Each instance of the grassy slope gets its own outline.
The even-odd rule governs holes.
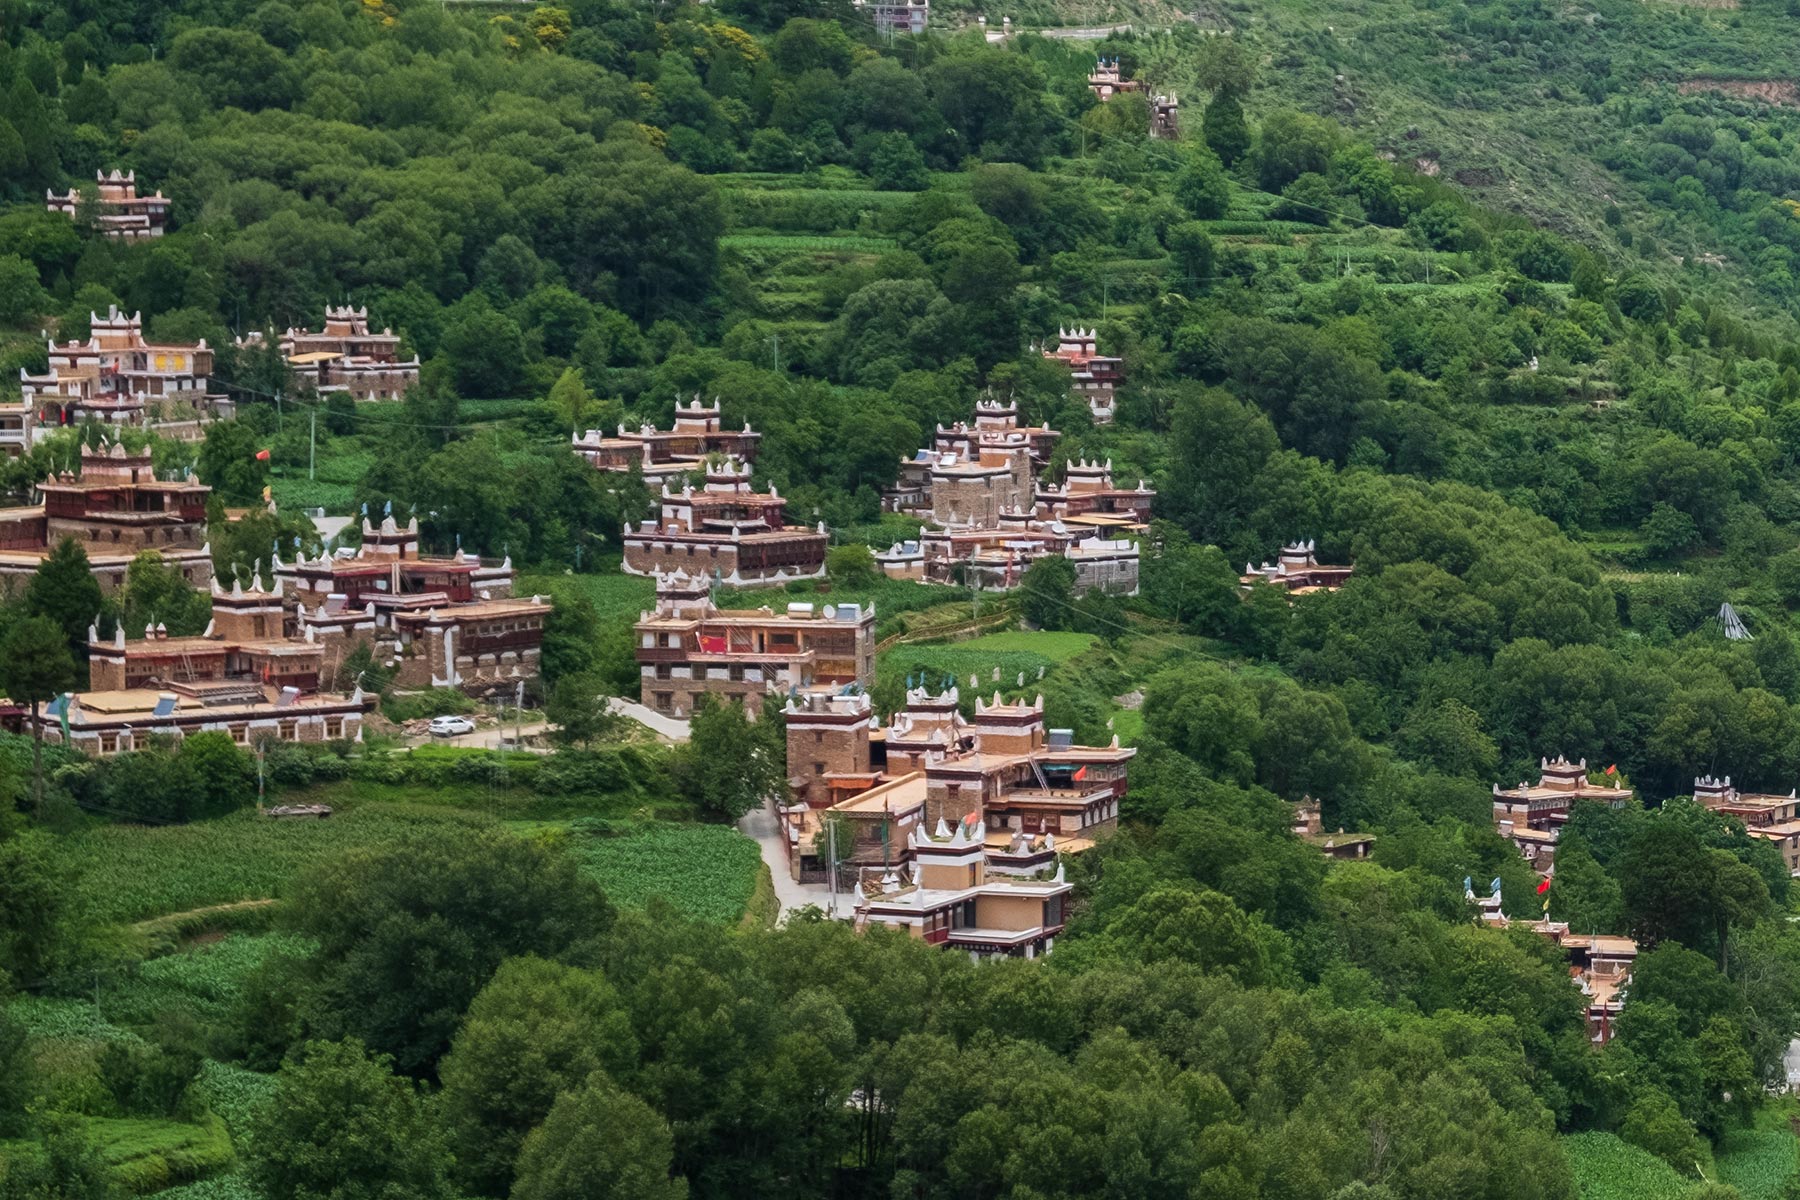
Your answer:
[[[1650,206],[1636,189],[1606,168],[1605,160],[1649,105],[1671,112],[1680,102],[1675,85],[1701,77],[1792,79],[1800,69],[1800,35],[1778,6],[1753,2],[1740,9],[1707,9],[1629,0],[1595,0],[1549,8],[1541,24],[1514,26],[1532,13],[1529,6],[1423,5],[1392,0],[1225,0],[1200,9],[1200,23],[1246,37],[1261,52],[1262,68],[1250,106],[1254,113],[1289,106],[1330,115],[1379,147],[1460,184],[1482,202],[1558,229],[1669,277],[1679,273],[1678,257],[1719,251],[1702,224]],[[1626,228],[1654,232],[1662,249],[1648,262],[1620,246],[1601,218],[1608,201],[1622,207]],[[1189,119],[1198,119],[1201,107],[1191,61],[1175,54],[1158,69],[1157,78],[1196,100]],[[1582,88],[1610,73],[1620,86],[1596,102]],[[1695,283],[1717,272],[1688,268]],[[1727,276],[1739,280],[1745,264],[1731,264]]]

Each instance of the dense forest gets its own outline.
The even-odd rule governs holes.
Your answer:
[[[918,529],[879,506],[900,460],[990,394],[1063,431],[1053,465],[1094,458],[1159,489],[1138,598],[1080,598],[1042,577],[1019,600],[1031,626],[1095,639],[1043,682],[1053,721],[1092,741],[1127,728],[1139,747],[1119,834],[1068,864],[1079,902],[1051,957],[991,964],[819,919],[746,930],[616,898],[580,868],[583,841],[529,806],[432,825],[420,792],[492,778],[382,776],[343,746],[278,762],[282,787],[347,778],[397,794],[390,839],[299,864],[272,907],[234,914],[260,952],[185,993],[150,988],[174,932],[107,904],[95,826],[229,821],[251,766],[229,745],[33,768],[26,746],[0,746],[16,807],[0,831],[0,1199],[158,1192],[168,1198],[825,1196],[1547,1200],[1589,1194],[1573,1138],[1614,1135],[1697,1196],[1732,1196],[1720,1173],[1767,1113],[1800,1019],[1800,955],[1786,867],[1772,844],[1686,799],[1701,773],[1784,794],[1800,775],[1800,352],[1794,345],[1794,115],[1745,100],[1683,94],[1651,65],[1697,41],[1710,62],[1766,37],[1793,51],[1773,5],[1715,14],[1619,1],[1594,22],[1529,3],[1447,4],[1323,33],[1286,3],[1256,29],[1110,36],[1097,49],[1182,92],[1182,139],[1154,140],[1141,93],[1099,104],[1084,84],[1097,44],[956,26],[891,39],[839,3],[448,5],[431,0],[0,2],[0,390],[116,304],[164,339],[208,339],[240,414],[196,444],[156,443],[159,467],[194,467],[214,489],[222,577],[294,538],[318,548],[301,507],[417,514],[429,545],[509,556],[559,589],[550,676],[636,688],[628,634],[641,592],[606,610],[588,599],[650,497],[570,454],[570,431],[667,419],[675,398],[706,394],[765,434],[756,475],[845,544],[885,545]],[[1560,753],[1618,771],[1642,802],[1577,814],[1561,838],[1549,915],[1641,945],[1618,1036],[1596,1049],[1563,958],[1536,933],[1482,927],[1463,883],[1498,878],[1509,914],[1539,915],[1535,875],[1492,828],[1490,793]],[[348,299],[424,359],[422,382],[397,404],[322,402],[242,333],[311,324]],[[1560,177],[1513,198],[1401,147],[1419,110],[1350,104],[1361,90],[1488,113],[1495,151],[1539,167],[1564,138],[1609,142],[1593,169],[1626,187],[1604,204]],[[762,734],[739,728],[686,757],[569,749],[535,770],[559,821],[606,794],[669,794],[711,816]],[[0,605],[6,644],[83,643],[89,621],[203,626],[205,603],[148,566],[105,601],[71,557]],[[42,197],[118,167],[173,200],[168,236],[127,244],[43,208]],[[1036,344],[1080,323],[1127,365],[1117,424],[1100,428]],[[1298,598],[1239,586],[1239,568],[1298,536],[1357,573],[1343,590]],[[111,1155],[140,1122],[199,1130],[186,1173],[122,1182]],[[1322,800],[1326,825],[1376,834],[1372,861],[1332,864],[1292,832],[1292,801]],[[18,500],[98,430],[61,431],[0,471]],[[100,981],[124,975],[139,998],[103,1015]],[[1728,640],[1716,615],[1729,600],[1755,637]],[[31,686],[19,653],[0,666],[0,691]],[[223,523],[270,487],[281,511]],[[1531,120],[1498,130],[1529,76]]]

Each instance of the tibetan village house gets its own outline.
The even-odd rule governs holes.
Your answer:
[[[356,308],[327,306],[323,329],[317,332],[291,327],[278,338],[278,348],[291,368],[321,396],[346,395],[359,402],[399,399],[418,381],[420,365],[417,356],[403,360],[400,356],[400,338],[388,328],[378,333],[370,331],[367,308]],[[237,342],[239,348],[263,344],[263,334],[254,332]]]
[[[1246,588],[1263,582],[1281,588],[1293,595],[1337,590],[1354,574],[1354,566],[1320,565],[1317,560],[1315,542],[1308,540],[1283,546],[1275,563],[1264,562],[1261,566],[1248,563],[1239,581]]]
[[[1155,94],[1151,101],[1150,133],[1152,137],[1164,140],[1179,140],[1179,102],[1173,92]]]
[[[1024,509],[1030,505],[1034,476],[1046,466],[1059,432],[1044,426],[1020,426],[1017,405],[986,400],[978,402],[973,426],[964,422],[937,427],[932,445],[901,461],[899,477],[883,494],[883,509],[943,522],[961,520],[996,522],[1000,511]]]
[[[1741,820],[1750,836],[1768,841],[1776,846],[1791,875],[1800,878],[1800,797],[1793,789],[1786,795],[1741,792],[1733,786],[1729,776],[1719,779],[1708,776],[1694,779],[1693,799],[1704,807]]]
[[[553,607],[544,597],[513,597],[514,574],[510,558],[496,565],[459,552],[453,557],[420,556],[416,518],[403,528],[388,515],[377,527],[364,518],[362,547],[313,560],[274,561],[274,573],[287,603],[297,605],[294,631],[326,648],[323,670],[327,678],[335,676],[348,653],[358,644],[369,645],[377,662],[396,670],[395,683],[403,688],[455,687],[474,695],[506,690],[537,675],[545,624]]]
[[[1482,923],[1503,930],[1516,924],[1546,938],[1562,952],[1566,960],[1569,976],[1583,995],[1588,1036],[1595,1045],[1605,1045],[1615,1034],[1615,1024],[1625,1004],[1637,953],[1637,942],[1628,936],[1576,932],[1566,922],[1543,919],[1513,921],[1502,912],[1499,894],[1477,898],[1470,890],[1465,896],[1478,907]]]
[[[655,488],[706,468],[708,457],[727,456],[754,463],[762,436],[746,424],[741,431],[724,430],[718,400],[705,408],[697,395],[685,409],[677,400],[673,428],[663,432],[646,423],[634,432],[621,425],[614,437],[594,428],[572,436],[572,450],[599,470],[623,474],[638,467],[646,483]]]
[[[162,237],[165,231],[170,211],[170,201],[158,190],[153,196],[139,196],[134,171],[122,172],[115,169],[109,174],[103,171],[96,172],[96,210],[94,217],[96,227],[107,236],[130,239]],[[74,217],[85,200],[79,189],[72,189],[65,194],[46,191],[47,210]]]
[[[1350,832],[1340,827],[1335,834],[1326,830],[1323,823],[1321,801],[1306,796],[1294,806],[1294,818],[1292,829],[1295,836],[1316,847],[1328,858],[1354,860],[1367,858],[1376,839],[1374,835]]]
[[[1561,757],[1555,760],[1540,759],[1541,778],[1536,785],[1523,782],[1511,789],[1493,788],[1492,812],[1499,835],[1513,843],[1538,871],[1545,872],[1551,867],[1559,834],[1576,802],[1595,802],[1618,808],[1630,803],[1634,794],[1631,789],[1589,782],[1586,759],[1574,764]]]
[[[1088,87],[1101,102],[1106,102],[1116,94],[1141,90],[1142,84],[1138,81],[1124,77],[1117,56],[1110,59],[1101,56],[1087,79]]]
[[[701,695],[711,695],[743,704],[752,713],[759,712],[767,696],[804,696],[836,693],[852,685],[866,687],[874,680],[875,616],[874,605],[792,603],[779,612],[767,607],[755,609],[719,609],[713,602],[708,578],[678,571],[657,577],[657,609],[642,614],[634,629],[642,703],[658,712],[681,716],[691,713]]]
[[[932,834],[916,827],[907,834],[909,876],[890,871],[853,885],[854,919],[859,929],[882,925],[930,944],[967,952],[972,959],[1011,957],[1033,958],[1050,952],[1065,923],[1072,889],[1059,862],[1052,871],[1017,876],[994,870],[986,849],[989,837],[986,826],[976,821],[957,823],[953,830],[941,821]]]
[[[223,409],[223,398],[208,394],[214,352],[202,338],[198,343],[150,343],[143,338],[141,314],[127,315],[112,307],[104,317],[92,313],[87,341],[49,342],[47,371],[37,376],[21,368],[21,394],[31,425],[52,427],[78,424],[90,419],[113,425],[141,425],[153,421],[186,423],[162,431],[193,440],[203,435],[198,418]]]
[[[884,508],[926,519],[938,527],[874,554],[887,577],[998,590],[1016,588],[1027,567],[1039,558],[1060,554],[1077,565],[1076,590],[1132,595],[1138,590],[1139,545],[1121,536],[1145,529],[1155,492],[1141,480],[1134,489],[1115,486],[1110,463],[1070,462],[1061,485],[1038,480],[1058,433],[1046,427],[1020,427],[1016,406],[986,400],[978,405],[975,425],[938,426],[934,445],[903,461],[897,483],[884,494]]]
[[[1076,566],[1075,590],[1077,594],[1099,591],[1116,595],[1137,595],[1139,580],[1139,547],[1136,541],[1101,536],[1060,520],[1042,520],[1030,515],[1006,514],[997,527],[981,529],[957,526],[921,531],[918,539],[893,544],[888,550],[876,552],[875,559],[887,576],[994,591],[1016,589],[1030,564],[1043,557],[1063,556]]]
[[[1116,391],[1124,382],[1123,359],[1098,354],[1094,329],[1059,329],[1057,348],[1042,350],[1044,357],[1063,363],[1070,370],[1072,391],[1086,401],[1095,425],[1111,424],[1116,413]]]
[[[243,746],[265,737],[283,741],[322,741],[358,737],[364,714],[374,703],[357,688],[347,695],[321,691],[326,649],[309,630],[297,637],[286,632],[285,601],[278,590],[264,585],[259,572],[248,590],[238,583],[228,592],[212,583],[212,619],[203,635],[172,638],[161,624],[144,629],[143,639],[128,641],[121,626],[109,641],[89,627],[90,691],[62,697],[45,717],[46,740],[62,741],[65,716],[69,743],[89,754],[102,755],[132,750],[151,737],[222,729]]]
[[[105,591],[117,590],[131,561],[144,551],[154,551],[192,586],[205,587],[212,579],[211,553],[206,543],[206,505],[210,490],[191,475],[178,479],[157,479],[148,450],[132,454],[118,443],[80,449],[80,475],[66,472],[46,479],[36,487],[43,500],[36,506],[0,509],[0,580],[21,581],[35,573],[42,560],[66,538],[73,538],[86,552],[93,575]]]
[[[905,859],[906,833],[920,824],[977,819],[988,828],[987,846],[993,867],[1018,874],[1051,866],[1055,851],[1077,852],[1115,827],[1133,748],[1081,746],[1067,730],[1045,729],[1041,702],[976,701],[973,721],[962,716],[956,687],[937,694],[920,688],[907,692],[906,704],[884,728],[876,723],[867,694],[857,692],[791,697],[784,711],[792,802],[781,809],[792,874],[805,882],[828,877],[828,849],[818,837],[828,819],[838,826],[837,856],[840,884],[861,874],[891,870]]]
[[[921,36],[929,26],[930,0],[853,0],[853,7],[871,22],[877,34]]]
[[[689,483],[677,491],[665,483],[662,489],[660,517],[623,530],[623,569],[626,573],[650,576],[683,572],[737,584],[823,577],[828,536],[822,523],[817,529],[786,523],[784,502],[774,489],[762,494],[752,489],[750,465],[732,456],[706,466],[705,486],[698,491]]]

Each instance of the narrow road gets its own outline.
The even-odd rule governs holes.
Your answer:
[[[660,713],[640,703],[616,697],[608,700],[609,710],[639,723],[665,739],[674,742],[686,742],[690,735],[690,725],[687,720],[674,718]]]
[[[758,842],[763,862],[768,866],[782,917],[799,908],[814,906],[827,912],[831,896],[825,884],[801,884],[793,879],[789,869],[785,841],[781,834],[772,805],[766,803],[739,820],[738,830]],[[850,896],[840,893],[837,899],[839,916],[847,915],[850,910]]]
[[[524,722],[521,728],[509,720],[503,726],[488,726],[479,728],[472,733],[447,737],[425,737],[417,744],[434,744],[470,748],[499,749],[502,738],[511,739],[518,728],[527,739],[544,732],[549,728],[549,722],[540,719]]]
[[[498,726],[483,725],[472,733],[441,738],[421,736],[416,744],[429,744],[482,749],[499,749],[503,738],[511,740],[518,731],[527,741],[551,729],[551,723],[541,718],[524,722],[521,727],[509,720]],[[610,710],[647,728],[664,740],[672,742],[686,742],[690,733],[690,723],[658,713],[644,705],[614,697],[607,702]]]

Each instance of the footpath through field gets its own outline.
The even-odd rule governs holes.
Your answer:
[[[802,884],[794,881],[789,869],[786,848],[772,806],[766,803],[739,820],[738,829],[758,843],[762,858],[770,872],[773,889],[779,902],[781,916],[812,904],[825,911],[830,901],[829,889],[823,884]],[[840,893],[838,899],[839,913],[847,912],[850,896]]]

